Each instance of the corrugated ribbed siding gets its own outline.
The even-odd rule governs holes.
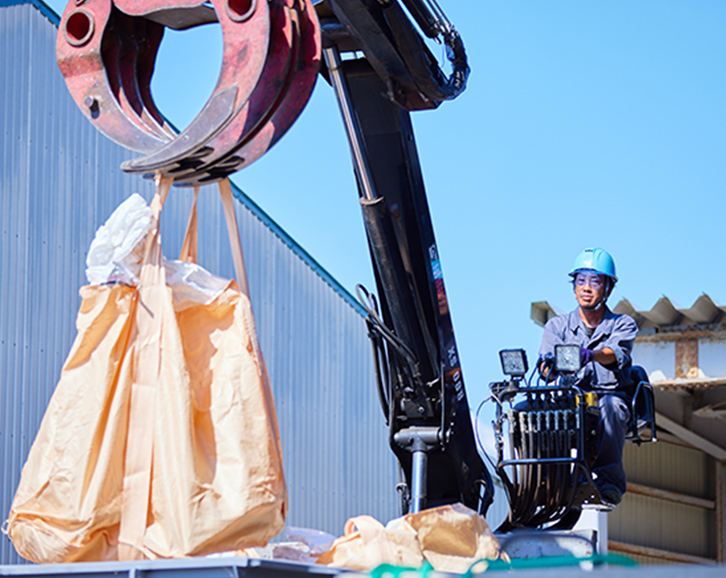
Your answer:
[[[154,184],[122,173],[119,164],[134,155],[103,137],[82,115],[71,100],[55,62],[55,27],[31,3],[0,8],[0,302],[0,516],[6,517],[26,456],[75,335],[75,319],[79,304],[78,289],[84,283],[85,253],[95,231],[122,200],[136,190],[150,200]],[[395,463],[387,443],[387,434],[374,389],[370,350],[362,317],[330,278],[323,279],[300,249],[276,236],[249,208],[239,204],[237,208],[256,318],[276,400],[290,495],[289,524],[340,533],[347,517],[365,512],[385,520],[397,514]],[[200,194],[200,262],[213,272],[228,277],[234,274],[217,190],[207,186]],[[173,190],[164,211],[162,229],[165,254],[171,258],[178,252],[191,198],[190,191]],[[0,537],[0,564],[19,562],[10,542],[5,536]]]
[[[622,504],[608,515],[608,539],[641,547],[715,560],[717,555],[715,510],[690,503],[681,503],[652,496],[629,492],[624,495]],[[633,444],[625,444],[624,463],[629,482],[705,501],[713,501],[715,497],[714,459],[695,449],[665,442],[638,447]]]

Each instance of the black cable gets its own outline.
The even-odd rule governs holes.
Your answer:
[[[480,450],[484,455],[487,460],[492,467],[496,472],[497,466],[487,452],[481,440],[479,433],[479,427],[480,423],[479,416],[481,410],[486,402],[493,399],[500,403],[498,399],[494,395],[490,395],[481,402],[480,403],[475,413],[475,421],[474,428],[475,438],[478,446]]]
[[[416,357],[409,347],[400,339],[383,323],[374,307],[375,303],[375,298],[360,284],[356,286],[356,291],[360,302],[368,316],[367,319],[371,324],[373,329],[379,333],[382,338],[386,340],[396,353],[407,362],[414,383],[420,381]],[[361,294],[365,296],[365,300]]]

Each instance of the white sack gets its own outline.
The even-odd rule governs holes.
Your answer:
[[[90,246],[86,262],[86,274],[89,284],[94,285],[117,282],[133,285],[137,284],[145,248],[144,240],[152,225],[152,210],[140,194],[134,193],[119,205],[103,225],[99,227]],[[172,289],[174,300],[179,310],[196,303],[208,304],[224,290],[230,281],[212,274],[197,264],[163,258],[163,262],[165,270],[167,283]]]

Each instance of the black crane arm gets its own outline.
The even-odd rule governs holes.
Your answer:
[[[468,67],[462,41],[449,22],[433,14],[421,0],[406,0],[407,9],[419,22],[412,22],[397,0],[324,0],[315,5],[322,25],[325,74],[335,90],[348,135],[380,303],[380,312],[373,299],[367,299],[369,329],[374,345],[381,396],[390,431],[390,443],[404,473],[403,511],[412,511],[458,501],[483,513],[493,498],[493,482],[477,450],[435,239],[410,117],[410,111],[435,108],[444,100],[456,97],[465,88]],[[427,35],[440,36],[450,49],[453,72],[447,78],[428,49],[418,29]]]

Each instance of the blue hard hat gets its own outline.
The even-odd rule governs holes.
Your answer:
[[[613,258],[608,252],[601,248],[596,247],[594,248],[588,248],[582,251],[577,257],[569,274],[573,278],[579,271],[593,271],[599,274],[611,277],[615,283],[618,279],[616,273],[615,264]]]

